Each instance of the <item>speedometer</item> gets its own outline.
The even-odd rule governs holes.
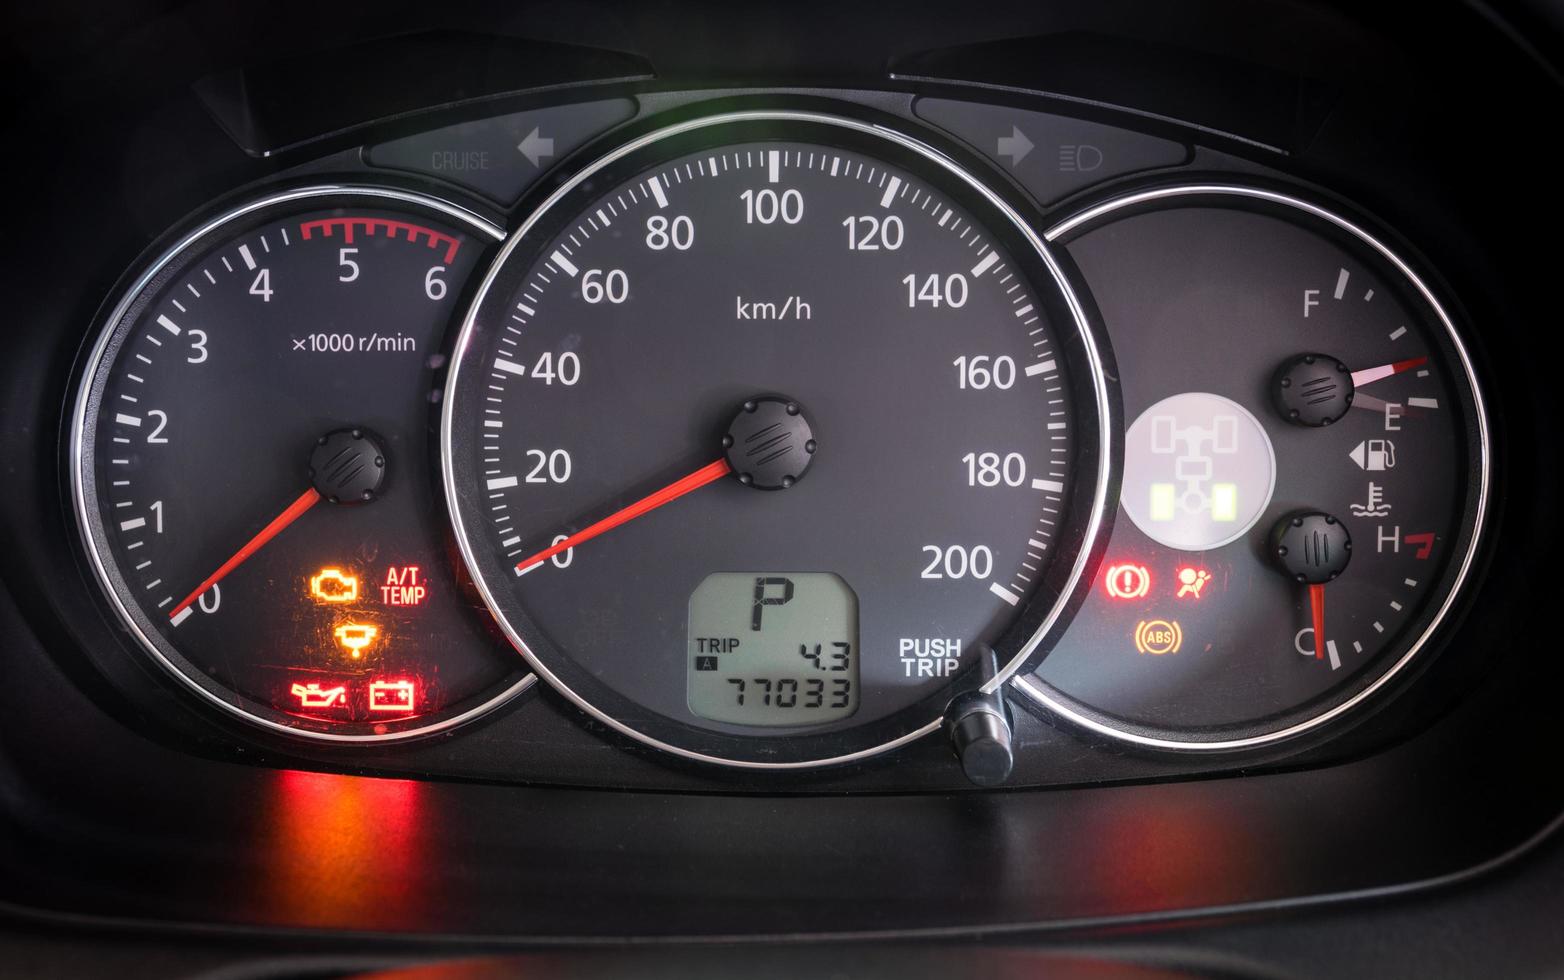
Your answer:
[[[1108,450],[1100,358],[1070,284],[1044,245],[1002,198],[941,153],[883,128],[810,112],[750,112],[700,119],[650,133],[599,160],[555,193],[506,244],[461,332],[447,393],[442,434],[450,507],[464,555],[505,632],[539,672],[578,705],[618,731],[689,757],[749,766],[807,765],[871,754],[933,730],[955,691],[996,687],[1035,655],[1080,583],[1103,507]]]

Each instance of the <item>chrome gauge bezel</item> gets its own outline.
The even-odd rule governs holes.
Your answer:
[[[360,199],[370,203],[389,202],[426,209],[468,228],[485,241],[497,242],[504,238],[503,230],[461,206],[430,195],[370,184],[312,184],[261,195],[205,220],[145,264],[132,281],[120,291],[110,313],[96,322],[93,344],[82,363],[71,409],[68,447],[69,485],[78,534],[93,576],[118,620],[139,647],[184,688],[228,715],[277,734],[320,742],[342,744],[380,744],[419,738],[459,727],[485,714],[531,687],[538,678],[528,672],[479,704],[433,722],[382,733],[350,734],[300,727],[278,720],[287,716],[195,678],[193,669],[179,666],[186,660],[124,596],[130,588],[112,561],[100,509],[89,442],[96,424],[88,414],[102,385],[105,358],[116,352],[128,326],[126,318],[169,268],[193,250],[213,241],[231,226],[267,210],[319,199]]]
[[[997,689],[1024,667],[1054,630],[1084,580],[1104,518],[1114,449],[1109,396],[1098,339],[1075,289],[1051,250],[1009,201],[952,158],[920,140],[885,126],[818,111],[754,110],[709,115],[656,129],[621,145],[589,164],[545,199],[509,238],[475,295],[455,347],[441,422],[441,456],[451,521],[467,568],[504,633],[539,675],[583,712],[619,734],[672,755],[703,763],[754,770],[801,769],[852,762],[884,753],[938,730],[948,694],[946,690],[881,720],[820,736],[756,738],[720,736],[670,722],[629,723],[573,688],[537,654],[506,616],[484,573],[484,563],[462,513],[454,430],[461,375],[485,300],[510,257],[563,202],[571,201],[582,186],[626,159],[674,138],[706,130],[717,133],[756,124],[783,126],[810,133],[826,128],[873,140],[930,168],[993,213],[1040,264],[1039,281],[1051,276],[1071,322],[1061,324],[1061,339],[1077,340],[1077,363],[1091,396],[1077,409],[1095,431],[1083,436],[1083,467],[1075,493],[1089,495],[1080,523],[1069,531],[1080,536],[1059,596],[1024,642],[983,685],[985,692]],[[734,744],[745,742],[755,747],[745,750]]]
[[[1450,313],[1415,267],[1377,235],[1334,210],[1287,191],[1238,182],[1214,181],[1158,185],[1114,196],[1082,210],[1050,228],[1044,237],[1053,244],[1126,209],[1153,207],[1162,202],[1184,198],[1227,198],[1293,210],[1324,222],[1369,250],[1402,276],[1441,327],[1470,401],[1471,418],[1465,423],[1476,462],[1461,509],[1464,548],[1448,562],[1441,576],[1442,599],[1406,648],[1390,665],[1345,698],[1306,718],[1271,731],[1240,737],[1205,740],[1172,738],[1135,729],[1090,710],[1028,673],[1016,676],[1013,687],[1049,715],[1099,736],[1145,749],[1183,753],[1230,753],[1265,747],[1319,731],[1360,708],[1391,685],[1428,648],[1458,604],[1481,549],[1491,498],[1491,461],[1490,424],[1481,385],[1470,354]]]

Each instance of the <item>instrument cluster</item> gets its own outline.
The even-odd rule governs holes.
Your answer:
[[[92,657],[140,659],[232,740],[321,761],[398,770],[398,753],[439,739],[446,761],[478,742],[484,773],[528,778],[533,739],[495,736],[498,723],[541,698],[570,721],[548,737],[601,740],[677,770],[831,770],[946,742],[953,772],[986,787],[1047,765],[1062,743],[1142,756],[1176,774],[1199,752],[1232,764],[1320,744],[1394,697],[1437,650],[1482,548],[1490,503],[1491,427],[1460,306],[1396,233],[1324,188],[1201,147],[1198,134],[1064,114],[1054,105],[968,93],[776,93],[663,93],[541,106],[378,139],[239,190],[168,231],[106,297],[73,369],[63,470],[83,564],[123,642]]]

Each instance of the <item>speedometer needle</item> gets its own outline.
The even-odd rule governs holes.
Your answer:
[[[517,575],[525,574],[555,556],[728,475],[732,470],[726,458],[721,458],[617,511],[609,516],[521,561],[515,567]]]
[[[1354,387],[1361,387],[1378,380],[1421,367],[1429,361],[1425,356],[1367,368],[1352,372],[1351,377]]]
[[[169,618],[176,621],[200,596],[234,570],[321,499],[320,493],[312,486],[272,520],[170,611]]]

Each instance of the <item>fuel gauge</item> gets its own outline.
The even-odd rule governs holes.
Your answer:
[[[1446,311],[1408,263],[1359,226],[1318,206],[1275,191],[1237,186],[1184,186],[1143,191],[1099,205],[1055,229],[1049,238],[1066,245],[1096,297],[1117,355],[1128,424],[1119,514],[1099,582],[1069,631],[1020,688],[1050,710],[1100,732],[1155,747],[1229,749],[1272,742],[1323,725],[1383,688],[1427,647],[1467,574],[1482,527],[1488,480],[1486,421],[1469,359]]]

